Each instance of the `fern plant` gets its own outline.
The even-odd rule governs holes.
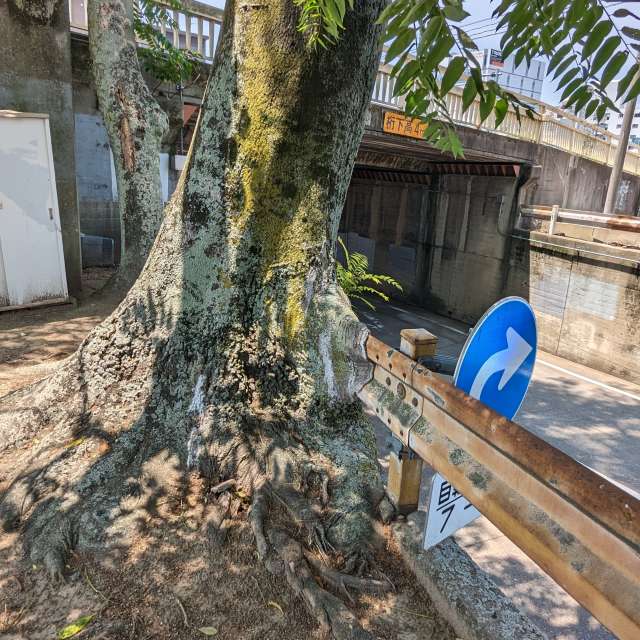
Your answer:
[[[376,307],[363,296],[370,295],[376,296],[388,303],[389,296],[376,287],[382,284],[386,284],[402,291],[402,286],[392,276],[381,274],[374,274],[369,272],[368,257],[358,252],[350,253],[341,238],[337,238],[344,253],[345,259],[345,267],[337,261],[337,279],[340,286],[351,300],[357,299],[363,302],[374,311]]]

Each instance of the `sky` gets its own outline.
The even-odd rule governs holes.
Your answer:
[[[460,24],[474,40],[480,49],[489,48],[500,49],[500,40],[502,33],[496,33],[496,27],[498,20],[490,16],[500,0],[464,0],[464,8],[471,15]],[[555,91],[555,84],[551,77],[546,77],[543,87],[542,100],[553,105],[559,105],[561,92]],[[207,4],[222,8],[225,0],[199,0]],[[634,24],[627,19],[613,19],[620,26],[627,24],[638,28],[638,23]],[[620,2],[607,2],[607,8],[613,11],[617,5],[624,4]],[[621,72],[620,77],[624,76],[626,65]]]

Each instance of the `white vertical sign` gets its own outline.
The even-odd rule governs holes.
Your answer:
[[[452,534],[482,514],[470,503],[444,478],[439,474],[435,474],[432,479],[423,546],[427,550]]]

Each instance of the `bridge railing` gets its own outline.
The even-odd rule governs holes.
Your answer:
[[[510,109],[499,127],[495,127],[495,119],[493,113],[485,122],[480,122],[479,101],[477,97],[467,111],[463,111],[462,90],[455,86],[446,97],[447,108],[454,122],[462,126],[467,126],[518,139],[550,146],[601,164],[613,165],[619,137],[589,121],[583,120],[566,111],[529,97],[522,97],[536,108],[537,116],[533,119],[523,114],[519,122],[514,110]],[[391,69],[390,65],[381,65],[377,75],[372,98],[373,102],[389,108],[400,110],[404,110],[404,99],[393,95],[395,80],[390,73]],[[624,170],[629,174],[640,175],[640,146],[630,145],[625,159]]]
[[[174,10],[165,2],[159,0],[157,4],[166,6],[173,24],[166,22],[160,26],[160,30],[169,40],[176,47],[183,50],[189,50],[199,54],[205,62],[211,62],[214,56],[222,24],[222,11],[216,8],[194,0],[181,0],[182,9]],[[87,11],[87,0],[69,0],[71,31],[79,33],[86,33],[88,28]]]
[[[479,99],[475,100],[466,112],[462,111],[462,90],[455,86],[446,98],[447,107],[454,121],[460,125],[473,127],[518,139],[544,144],[605,165],[612,165],[618,143],[618,137],[592,123],[578,118],[572,114],[531,98],[525,98],[538,110],[538,117],[532,119],[522,116],[520,122],[511,108],[500,127],[496,128],[493,114],[481,124],[479,110]],[[177,48],[198,52],[205,62],[212,62],[222,25],[222,11],[218,9],[194,0],[182,0],[182,10],[174,10],[160,0],[157,3],[166,5],[177,29],[168,24],[161,25],[161,30]],[[372,98],[372,102],[400,111],[404,110],[404,98],[393,95],[395,80],[390,73],[390,65],[381,65],[376,77]],[[86,0],[69,0],[71,31],[82,33],[87,33]],[[625,160],[624,171],[634,175],[640,175],[640,147],[630,146]]]
[[[419,364],[411,356],[411,345],[406,342],[403,354],[370,335],[366,344],[367,357],[373,365],[373,376],[358,395],[402,444],[399,456],[401,463],[411,462],[412,455],[417,456],[450,481],[459,492],[571,595],[622,640],[640,639],[640,500],[634,495],[578,462],[517,424],[503,417]],[[402,488],[397,494],[419,495],[420,470],[410,465],[389,481]]]

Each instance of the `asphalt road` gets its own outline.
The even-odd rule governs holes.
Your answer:
[[[640,494],[640,387],[633,384],[543,352],[539,352],[529,392],[517,416],[516,421],[587,466]],[[545,574],[487,520],[482,517],[456,533],[455,537],[480,567],[490,574],[501,589],[518,604],[552,640],[608,640],[614,637]],[[357,312],[375,336],[392,346],[399,347],[401,329],[409,327],[424,327],[438,337],[438,352],[457,357],[471,328],[462,323],[433,314],[423,309],[394,302],[377,306],[375,312],[357,305]],[[428,483],[431,472],[425,468],[420,509],[426,508]],[[378,423],[379,440],[384,441],[386,430]],[[387,467],[381,447],[381,466]]]

